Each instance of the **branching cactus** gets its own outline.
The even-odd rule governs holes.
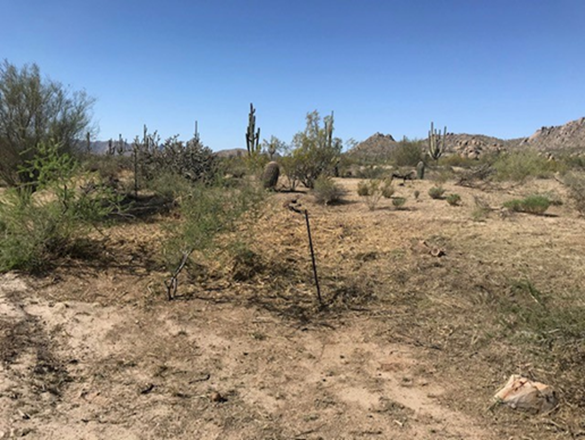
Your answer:
[[[435,130],[433,122],[431,122],[431,128],[429,132],[428,141],[429,154],[431,158],[435,161],[439,159],[445,150],[446,135],[447,131],[447,127],[444,128],[443,136],[441,135],[440,130]]]
[[[261,149],[259,141],[260,139],[260,127],[256,132],[256,123],[255,110],[252,103],[250,106],[249,120],[246,135],[246,142],[248,154],[249,158],[259,155]]]

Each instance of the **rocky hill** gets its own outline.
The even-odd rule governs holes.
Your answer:
[[[447,133],[446,138],[446,151],[449,152],[459,154],[460,156],[472,159],[477,159],[483,154],[505,150],[505,141],[499,138],[483,135],[461,134]]]
[[[358,144],[348,152],[350,155],[361,158],[376,159],[387,157],[389,154],[398,144],[390,134],[383,134],[378,132]]]
[[[579,119],[572,121],[560,126],[543,127],[537,130],[534,134],[527,138],[523,139],[519,142],[519,146],[534,148],[540,150],[552,151],[559,150],[572,150],[585,149],[585,116]]]
[[[484,153],[496,152],[518,148],[533,148],[537,150],[552,153],[560,150],[569,151],[585,150],[585,116],[577,120],[572,121],[560,126],[543,127],[536,131],[531,137],[504,140],[499,138],[480,134],[452,133],[446,133],[446,149],[448,153],[453,153],[473,159],[478,158]],[[388,157],[388,155],[398,144],[391,135],[376,133],[348,152],[356,157],[374,159]]]
[[[460,155],[472,158],[477,158],[483,153],[493,151],[501,151],[504,147],[505,141],[498,138],[483,135],[461,134],[447,133],[446,140],[447,152],[460,154]],[[376,133],[349,151],[350,154],[360,158],[375,159],[387,158],[394,148],[400,144],[391,135],[387,134]],[[423,140],[423,145],[426,145],[427,140]]]

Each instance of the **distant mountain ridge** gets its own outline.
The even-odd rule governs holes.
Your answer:
[[[585,150],[585,117],[578,119],[559,126],[543,127],[528,137],[504,140],[500,138],[481,134],[447,133],[446,138],[446,151],[470,158],[476,158],[487,152],[501,151],[519,148],[532,148],[542,151],[551,152],[567,150],[568,151]],[[365,140],[359,143],[349,151],[350,154],[373,159],[387,157],[399,143],[389,134],[376,133]]]
[[[508,150],[516,148],[533,148],[540,151],[553,152],[561,150],[573,151],[580,150],[585,151],[585,116],[562,125],[556,126],[542,127],[534,132],[531,136],[507,140],[482,134],[448,133],[446,141],[447,151],[473,158],[487,151],[495,151]],[[349,154],[356,155],[373,159],[387,157],[391,151],[399,145],[392,135],[377,132],[348,151]],[[220,157],[225,157],[245,155],[247,150],[240,148],[221,150],[214,153]],[[91,151],[97,154],[105,154],[108,149],[109,141],[93,141],[91,145]]]

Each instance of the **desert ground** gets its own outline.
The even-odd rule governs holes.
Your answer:
[[[337,179],[347,192],[341,204],[318,206],[308,192],[271,194],[260,216],[242,230],[233,233],[248,245],[243,259],[221,250],[194,257],[198,263],[181,278],[177,298],[167,302],[163,285],[166,275],[154,257],[164,238],[163,222],[174,220],[164,213],[143,221],[119,224],[97,232],[84,260],[69,259],[49,273],[33,276],[12,272],[0,277],[0,439],[23,437],[29,439],[497,439],[571,439],[585,437],[585,342],[578,316],[585,308],[582,284],[585,274],[585,220],[577,215],[560,184],[554,180],[533,180],[524,184],[495,184],[486,189],[464,188],[448,180],[442,187],[461,196],[460,207],[428,197],[431,181],[413,181],[397,187],[394,196],[408,199],[400,210],[383,197],[372,211],[356,191],[358,179]],[[493,405],[492,397],[511,374],[521,374],[554,387],[559,397],[559,406],[550,413],[535,415]],[[513,212],[500,208],[506,200],[536,192],[549,194],[563,201],[540,216]],[[317,304],[304,218],[284,207],[292,198],[309,211],[324,307]],[[491,209],[478,213],[474,195],[482,198]]]

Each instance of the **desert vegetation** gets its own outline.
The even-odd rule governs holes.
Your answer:
[[[242,156],[221,157],[206,146],[197,130],[187,143],[175,137],[164,140],[146,128],[129,143],[120,137],[102,155],[91,151],[90,98],[42,78],[36,66],[20,68],[5,63],[0,71],[0,267],[0,311],[0,356],[6,379],[0,414],[12,419],[15,434],[40,433],[44,425],[99,426],[103,435],[121,438],[136,434],[135,426],[148,427],[157,438],[181,438],[187,432],[219,431],[248,438],[342,438],[365,436],[439,438],[579,438],[585,434],[585,298],[582,286],[584,252],[585,170],[573,154],[551,158],[520,146],[470,159],[449,149],[449,133],[431,130],[426,141],[405,139],[369,158],[365,149],[343,150],[343,141],[334,135],[334,115],[306,114],[306,126],[287,144],[276,137],[260,138],[261,110],[250,106],[246,131],[247,149]],[[492,394],[515,372],[554,386],[561,402],[554,411],[534,418],[491,405]],[[89,342],[67,345],[79,333]],[[108,323],[99,328],[93,318]],[[19,362],[31,364],[19,370]]]

